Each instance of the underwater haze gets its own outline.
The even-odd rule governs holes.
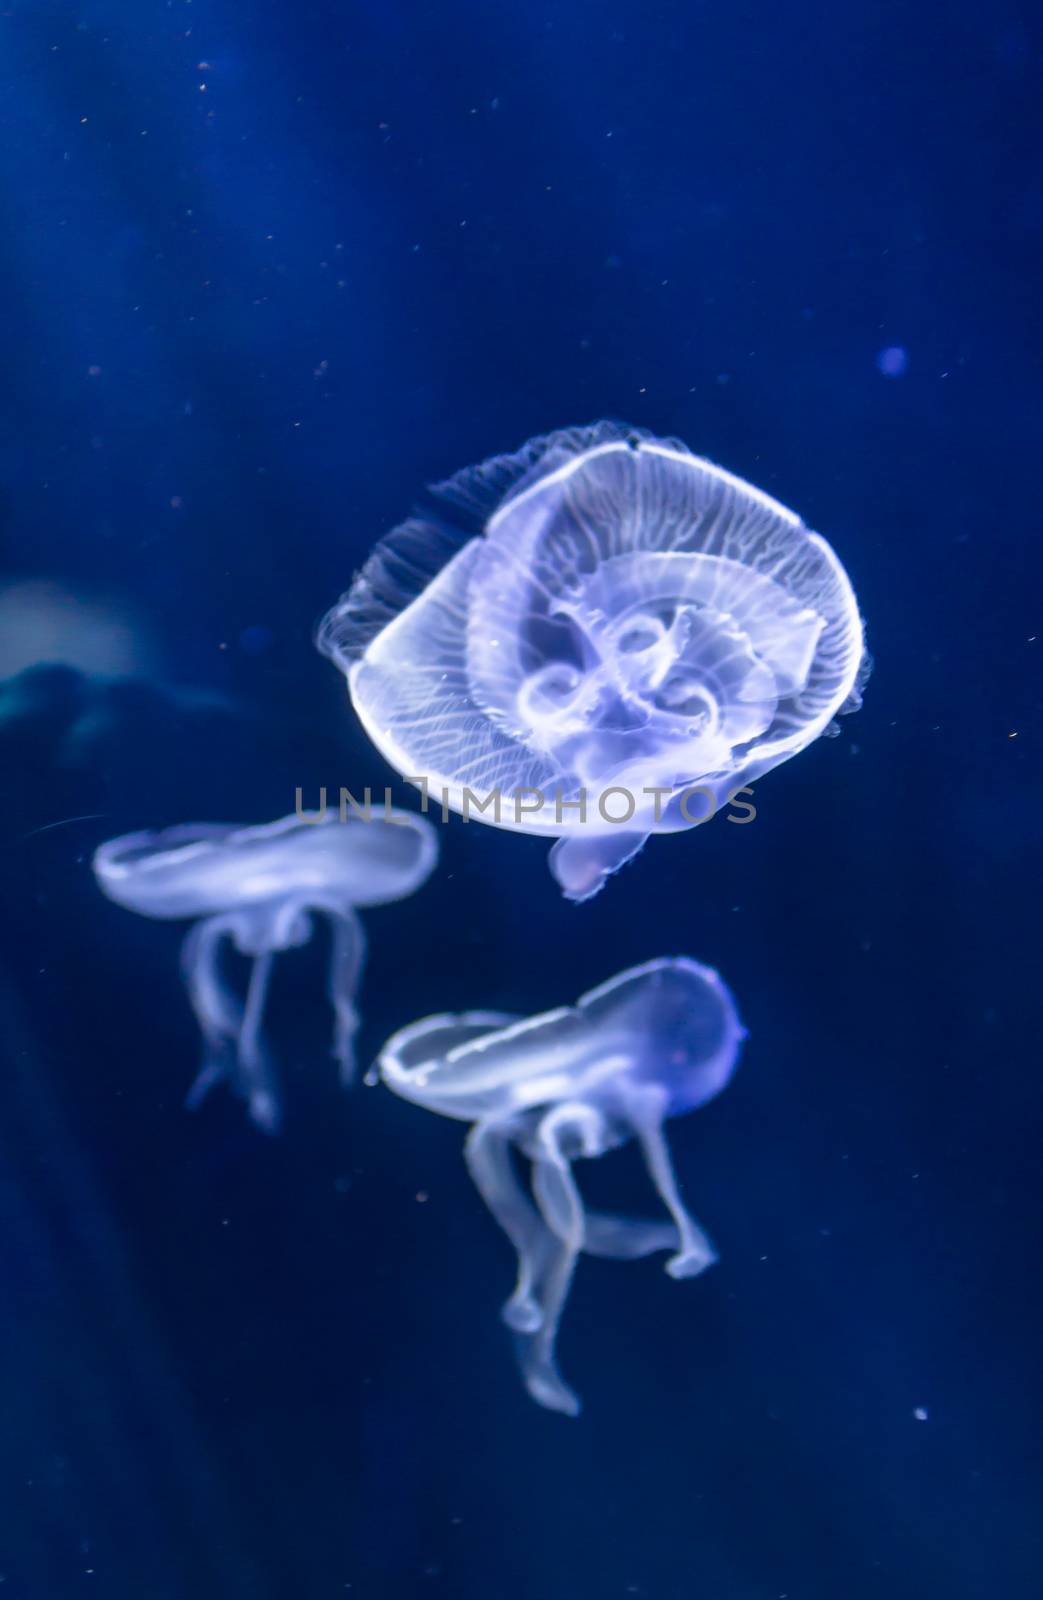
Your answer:
[[[0,1597],[15,1600],[1036,1600],[1041,1590],[1040,967],[1043,589],[1040,510],[1043,27],[1024,0],[939,5],[567,0],[515,7],[468,0],[6,0],[0,12],[0,884]],[[454,473],[602,418],[713,463],[828,541],[866,625],[861,708],[766,767],[711,819],[558,874],[547,872],[548,836],[482,824],[429,797],[423,861],[368,886],[347,846],[335,904],[317,844],[287,860],[251,850],[157,914],[101,892],[94,853],[124,836],[233,838],[365,793],[419,816],[422,797],[373,741],[315,633],[384,537]],[[721,983],[737,1019],[723,1053],[650,985],[636,1015],[577,1035],[576,998],[661,964]],[[692,664],[696,622],[655,593],[618,649],[654,700],[664,637]],[[450,1096],[462,1060],[484,1094],[489,1060],[503,1070],[493,1149],[476,1162],[470,1116],[424,1103],[429,1061]],[[781,691],[753,660],[736,695],[743,740],[769,727]],[[541,728],[576,708],[534,647],[523,639]],[[658,708],[700,742],[712,715],[696,674]],[[792,606],[776,653],[808,670],[821,623]],[[181,971],[192,916],[218,922],[226,950]],[[424,1041],[404,1093],[388,1091],[388,1040]],[[555,1330],[568,1405],[541,1367],[526,1393],[526,1337],[545,1355]],[[688,1223],[706,1247],[692,1276],[664,1272]],[[607,775],[633,729],[606,711]],[[495,1185],[528,1181],[536,1197],[500,1209]],[[710,1060],[717,1077],[682,1094],[676,1076]],[[538,1294],[514,1289],[531,1260]]]

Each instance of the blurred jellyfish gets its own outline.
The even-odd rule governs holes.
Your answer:
[[[183,976],[204,1040],[204,1063],[189,1095],[189,1106],[197,1106],[215,1082],[225,1077],[248,1104],[251,1116],[265,1131],[276,1132],[280,1119],[280,1097],[263,1031],[263,1012],[275,953],[307,943],[317,914],[328,919],[331,935],[328,993],[335,1017],[334,1054],[346,1083],[354,1073],[353,1041],[359,1020],[354,1004],[366,948],[365,936],[355,909],[390,903],[411,894],[425,882],[438,859],[435,829],[421,817],[390,809],[381,817],[296,814],[262,826],[193,824],[124,836],[103,844],[94,855],[94,872],[105,895],[122,906],[152,918],[194,919],[183,948]],[[235,993],[221,971],[222,946],[228,941],[253,963],[244,1001]]]
[[[518,1253],[518,1277],[502,1317],[515,1332],[525,1386],[540,1404],[575,1416],[580,1402],[558,1373],[553,1347],[579,1252],[630,1260],[663,1249],[673,1251],[665,1269],[676,1279],[696,1275],[716,1259],[711,1243],[682,1203],[663,1132],[664,1121],[706,1103],[728,1083],[745,1033],[729,991],[715,972],[687,958],[662,958],[621,973],[568,1007],[527,1019],[483,1012],[427,1017],[390,1038],[379,1057],[380,1076],[394,1092],[426,1108],[473,1124],[464,1149],[469,1168],[481,1195]],[[603,1155],[633,1136],[638,1140],[649,1176],[671,1219],[654,1223],[587,1211],[572,1175],[572,1160]],[[532,1203],[513,1172],[512,1144],[532,1162]]]
[[[144,628],[123,603],[103,598],[89,598],[46,580],[27,580],[0,588],[0,681],[38,665],[64,665],[94,677],[117,678],[152,673],[155,665],[153,651]]]
[[[25,580],[0,587],[0,766],[11,767],[10,742],[32,741],[45,759],[58,765],[84,765],[96,760],[119,761],[128,748],[138,749],[143,734],[165,744],[175,724],[188,717],[215,727],[231,713],[245,715],[225,694],[202,687],[175,684],[162,677],[162,663],[151,631],[134,607],[118,596],[76,591],[47,580]]]
[[[194,754],[201,759],[200,738],[220,740],[222,752],[227,756],[230,739],[243,736],[230,725],[233,713],[240,724],[252,719],[250,707],[241,707],[220,693],[135,677],[97,677],[59,663],[36,665],[0,682],[0,765],[11,774],[19,757],[8,753],[19,746],[35,748],[34,761],[61,766],[81,766],[97,761],[110,775],[127,761],[138,771],[143,767],[142,751],[152,745],[166,752],[191,718]],[[256,730],[251,728],[246,736],[256,750]],[[39,788],[39,767],[31,772]],[[125,787],[117,781],[111,788]]]
[[[724,800],[816,739],[838,712],[857,706],[864,634],[851,584],[828,543],[766,494],[671,442],[611,422],[534,439],[515,454],[466,470],[432,490],[432,509],[405,522],[378,545],[352,587],[322,623],[317,643],[346,673],[355,709],[373,742],[398,771],[465,816],[557,839],[550,868],[569,899],[585,900],[654,833],[695,826]]]
[[[908,367],[908,351],[902,346],[891,346],[881,349],[878,353],[876,360],[877,367],[882,376],[893,378],[900,377],[904,375]]]

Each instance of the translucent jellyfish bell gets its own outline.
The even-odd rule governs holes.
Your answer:
[[[377,1063],[383,1080],[394,1092],[430,1110],[473,1123],[465,1148],[469,1170],[484,1200],[518,1253],[518,1277],[502,1316],[516,1336],[526,1388],[540,1404],[575,1416],[580,1402],[560,1376],[555,1359],[555,1338],[579,1253],[627,1259],[669,1249],[668,1272],[677,1279],[697,1274],[716,1259],[712,1244],[683,1206],[663,1132],[664,1120],[702,1105],[727,1085],[745,1035],[733,999],[717,973],[686,958],[662,958],[624,972],[582,997],[577,1004],[525,1020],[486,1011],[429,1017],[400,1031],[387,1042]],[[572,1161],[610,1151],[635,1136],[653,1185],[671,1220],[641,1221],[587,1210],[572,1173]],[[532,1200],[526,1195],[513,1168],[512,1145],[532,1162]]]
[[[217,1080],[227,1078],[261,1128],[274,1133],[280,1121],[280,1095],[263,1031],[263,1014],[274,955],[309,941],[316,915],[325,917],[330,925],[329,998],[335,1016],[334,1053],[346,1083],[354,1074],[353,1042],[359,1019],[354,1004],[367,944],[356,910],[402,899],[423,885],[437,861],[437,841],[433,827],[420,816],[388,809],[381,817],[296,814],[262,826],[193,824],[124,836],[103,844],[94,855],[94,871],[102,891],[117,904],[152,918],[194,920],[183,947],[182,966],[189,997],[204,1038],[204,1064],[188,1097],[195,1107]],[[244,1000],[240,998],[222,972],[221,955],[227,941],[253,962]]]
[[[862,627],[851,583],[827,542],[769,496],[685,449],[611,422],[534,439],[517,453],[465,471],[431,491],[433,505],[385,538],[320,629],[318,646],[345,670],[354,706],[371,739],[397,770],[458,812],[496,825],[557,838],[550,867],[568,898],[585,900],[654,833],[693,827],[726,798],[816,739],[839,711],[856,707],[864,653]]]

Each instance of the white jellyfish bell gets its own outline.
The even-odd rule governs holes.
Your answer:
[[[556,837],[550,866],[566,897],[584,901],[653,834],[690,828],[739,790],[823,734],[837,713],[858,707],[864,657],[863,630],[851,582],[827,542],[766,494],[672,442],[607,422],[533,439],[518,452],[463,471],[431,491],[431,509],[406,521],[377,546],[351,588],[320,625],[318,644],[346,673],[354,706],[373,743],[399,772],[456,812],[505,828]]]

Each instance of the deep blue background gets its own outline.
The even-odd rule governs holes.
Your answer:
[[[419,5],[402,0],[6,0],[0,15],[0,581],[45,577],[138,617],[155,663],[148,682],[117,688],[52,672],[0,692],[0,1590],[6,1598],[585,1600],[1027,1600],[1038,1593],[1039,1095],[1040,592],[1039,516],[1043,45],[1027,4],[600,3]],[[363,1052],[424,1011],[468,1005],[543,1010],[635,961],[682,949],[721,968],[752,1032],[742,1070],[720,1102],[672,1128],[679,1172],[723,1259],[703,1280],[675,1285],[652,1263],[582,1262],[562,1332],[561,1361],[586,1401],[578,1423],[540,1412],[523,1394],[497,1314],[512,1264],[460,1161],[461,1130],[372,1090],[340,1097],[326,1061],[319,949],[283,962],[272,1015],[289,1082],[286,1134],[265,1141],[226,1098],[183,1114],[198,1044],[177,975],[177,929],[135,920],[100,898],[88,869],[93,846],[125,829],[199,817],[262,820],[292,809],[294,785],[384,783],[335,675],[310,646],[314,622],[424,482],[547,429],[609,414],[677,436],[790,503],[834,542],[857,587],[877,663],[862,713],[759,786],[757,822],[658,842],[586,908],[558,899],[538,842],[456,823],[442,831],[443,871],[417,898],[371,915]],[[639,1206],[637,1169],[621,1156],[591,1175],[591,1189]],[[877,354],[906,349],[906,373],[884,377]]]

